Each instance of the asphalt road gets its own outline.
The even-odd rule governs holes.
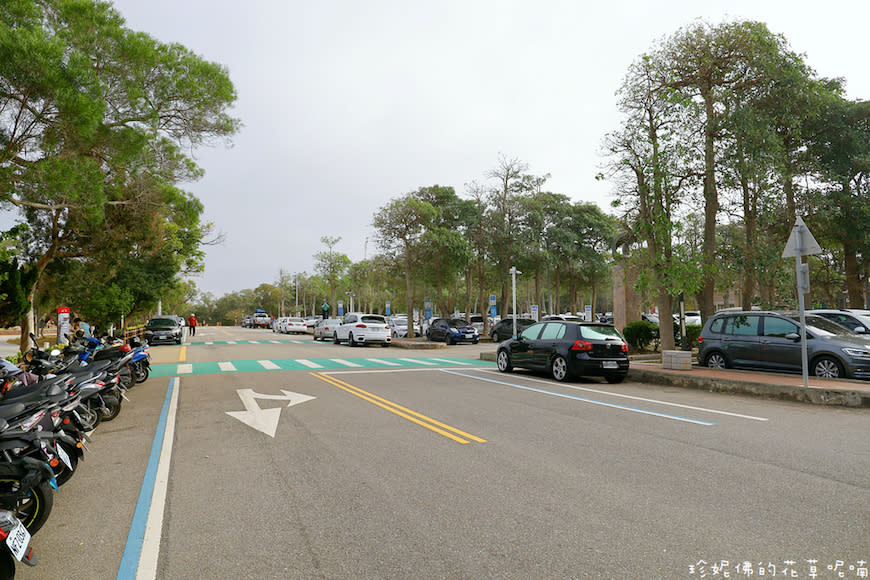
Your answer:
[[[158,556],[143,554],[158,578],[673,578],[755,575],[812,578],[857,578],[870,563],[870,415],[866,410],[817,406],[640,384],[609,385],[595,380],[559,384],[533,373],[500,374],[476,355],[493,345],[458,345],[431,351],[373,347],[354,349],[250,329],[201,328],[190,346],[153,347],[155,376],[133,389],[120,417],[96,430],[88,457],[74,478],[57,493],[51,519],[32,541],[41,561],[35,569],[18,568],[20,579],[134,577],[121,569],[132,553],[128,539],[161,413],[173,376],[178,397],[174,436],[163,455],[170,455],[162,517],[153,526],[160,531]]]

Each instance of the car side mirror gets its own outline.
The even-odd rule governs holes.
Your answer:
[[[867,332],[867,329],[863,326],[859,326],[854,329],[854,332],[861,334],[863,334]]]
[[[799,341],[801,336],[797,333],[792,333],[786,334],[784,338],[794,341]]]

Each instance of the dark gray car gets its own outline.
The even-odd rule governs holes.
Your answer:
[[[707,320],[699,338],[699,363],[710,368],[743,368],[800,373],[802,369],[799,314],[787,312],[742,311],[716,314]],[[870,337],[862,336],[822,317],[806,313],[809,374],[820,377],[835,378],[870,378]]]

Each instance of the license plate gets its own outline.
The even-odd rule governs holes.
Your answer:
[[[614,361],[603,361],[602,364],[602,368],[607,369],[618,369],[618,362]]]
[[[68,455],[61,445],[59,443],[56,445],[57,455],[70,471],[74,470],[73,469],[70,459]]]
[[[18,521],[15,528],[10,532],[6,539],[7,546],[18,561],[21,561],[25,554],[30,541],[31,535],[23,524],[19,521]]]
[[[467,338],[472,339],[474,336],[474,334],[470,333],[469,333],[464,336]]]

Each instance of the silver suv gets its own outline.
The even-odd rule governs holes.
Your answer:
[[[700,364],[712,368],[743,368],[800,373],[802,369],[799,314],[790,312],[739,311],[716,314],[707,320],[698,339],[699,347],[698,359]],[[870,378],[870,337],[864,337],[818,315],[806,313],[809,374],[820,377],[835,378]]]

